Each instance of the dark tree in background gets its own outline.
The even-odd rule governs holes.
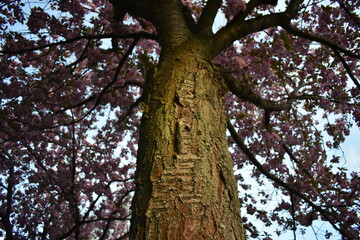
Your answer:
[[[360,125],[359,95],[360,2],[353,0],[137,0],[59,0],[38,1],[2,0],[0,4],[0,220],[0,235],[6,239],[172,239],[272,239],[285,232],[293,232],[293,237],[313,231],[317,239],[359,239],[360,184],[359,169],[346,169],[347,165],[359,167],[338,153],[350,130],[358,132]],[[219,30],[213,27],[216,15],[224,25]]]

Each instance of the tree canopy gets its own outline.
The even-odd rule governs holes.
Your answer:
[[[356,161],[336,154],[351,131],[358,131],[360,126],[360,65],[360,1],[346,0],[161,0],[43,0],[37,1],[1,0],[0,7],[0,235],[8,239],[124,239],[128,237],[131,201],[134,190],[134,175],[141,113],[147,109],[142,96],[147,76],[156,69],[166,49],[191,35],[209,45],[209,59],[217,66],[229,89],[224,107],[228,120],[228,144],[233,160],[242,208],[243,221],[249,238],[268,239],[292,230],[295,236],[310,231],[312,225],[322,221],[329,224],[313,231],[317,238],[357,239],[359,235],[360,191],[359,169],[347,169],[346,161]],[[216,15],[220,18],[221,26],[214,30]]]

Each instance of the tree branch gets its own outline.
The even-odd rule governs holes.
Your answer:
[[[116,240],[119,240],[128,239],[128,238],[130,234],[128,231],[127,233],[122,236],[121,237]]]
[[[345,69],[349,76],[357,87],[358,88],[360,89],[360,84],[359,82],[354,75],[353,75],[351,70],[349,66],[346,61],[337,50],[332,48],[332,49],[337,57],[342,63]]]
[[[214,35],[213,40],[214,44],[212,50],[212,56],[215,56],[225,49],[232,43],[237,40],[245,36],[268,28],[285,24],[285,22],[289,21],[287,14],[283,13],[276,13],[270,15],[262,16],[248,20],[244,21],[237,21],[236,18],[229,22],[226,26],[221,29]]]
[[[96,98],[96,100],[94,106],[83,116],[79,119],[74,122],[76,122],[80,121],[86,117],[88,115],[98,106],[100,102],[102,97],[112,85],[116,83],[117,80],[121,70],[127,59],[130,55],[137,44],[139,40],[139,38],[136,38],[131,44],[129,48],[126,52],[123,57],[120,61],[117,68],[116,69],[113,78],[101,91]]]
[[[5,229],[5,235],[6,239],[12,240],[14,239],[13,232],[13,226],[11,222],[11,214],[13,209],[13,205],[14,181],[14,176],[15,164],[12,159],[10,160],[11,157],[8,154],[5,150],[2,150],[3,154],[0,155],[3,161],[7,160],[12,162],[10,166],[9,167],[9,172],[7,177],[7,181],[8,185],[6,188],[7,191],[6,196],[6,207],[2,206],[3,209],[0,209],[0,222],[1,222]]]
[[[87,35],[75,37],[71,39],[69,39],[62,41],[51,43],[39,46],[36,46],[32,48],[28,48],[16,50],[2,50],[1,49],[0,54],[16,54],[39,50],[47,48],[56,46],[70,43],[85,39],[90,40],[98,39],[111,38],[121,38],[125,39],[132,38],[142,38],[156,40],[157,42],[158,38],[157,35],[152,34],[145,32],[137,32],[135,33],[131,33],[122,35],[112,34],[114,33],[109,33],[97,35]]]
[[[348,9],[347,8],[343,2],[337,1],[340,6],[351,18],[351,19],[359,25],[360,25],[360,20],[357,16],[357,15],[353,13]]]
[[[285,189],[294,194],[303,200],[315,210],[319,212],[333,227],[335,229],[343,235],[349,237],[345,231],[337,226],[335,222],[331,219],[330,214],[315,204],[306,196],[301,192],[296,189],[289,184],[283,181],[269,172],[256,158],[256,157],[246,145],[243,141],[238,135],[235,129],[228,118],[227,126],[228,130],[229,130],[230,134],[234,141],[245,154],[248,158],[256,167],[259,171],[269,179],[273,181]]]
[[[143,95],[141,96],[133,102],[127,110],[123,115],[123,116],[120,117],[117,122],[119,123],[123,121],[130,115],[133,113],[133,109],[139,106],[139,105],[144,99]]]
[[[192,15],[192,12],[190,8],[184,5],[183,4],[182,10],[187,27],[193,32],[191,33],[196,33],[197,29],[196,31],[196,23]]]
[[[290,97],[287,101],[286,103],[277,103],[273,101],[263,99],[258,95],[253,92],[249,87],[243,86],[239,80],[235,78],[229,73],[222,72],[222,75],[230,91],[242,100],[250,102],[263,109],[266,111],[271,112],[276,111],[289,110],[290,109],[292,104],[296,99],[295,95],[296,91],[296,89],[294,92],[290,93]]]
[[[151,5],[150,1],[144,0],[109,0],[112,5],[113,5],[114,11],[114,18],[121,21],[127,12],[131,15],[141,17],[147,20],[152,21],[153,21],[152,15],[150,9]]]
[[[160,33],[162,45],[169,46],[175,46],[185,41],[191,33],[190,29],[188,25],[189,21],[186,21],[184,11],[184,4],[177,0],[155,0],[151,1],[145,0],[109,0],[113,5],[115,12],[114,17],[118,20],[122,20],[125,14],[128,13],[131,15],[141,17],[154,23],[159,33]],[[189,10],[185,9],[185,13]]]
[[[185,19],[184,12],[183,13],[184,6],[181,1],[175,0],[155,0],[152,6],[151,10],[154,18],[154,22],[161,37],[161,43],[164,48],[176,46],[182,43],[188,39],[191,34],[190,30]]]
[[[340,52],[348,56],[358,59],[360,59],[360,54],[357,54],[352,52],[337,45],[332,42],[315,35],[309,33],[303,32],[300,30],[292,26],[288,25],[283,25],[282,27],[287,31],[295,35],[309,40],[318,42],[332,49],[337,58],[341,61],[345,69],[349,76],[357,87],[358,88],[360,89],[360,83],[352,73],[352,72],[349,66],[346,61],[343,57],[339,52]]]
[[[56,125],[48,127],[46,128],[48,129],[55,128],[61,126],[67,126],[81,121],[92,112],[95,110],[95,109],[99,104],[103,95],[107,93],[110,87],[115,84],[118,78],[120,72],[125,62],[128,58],[137,44],[139,40],[139,38],[135,38],[121,60],[120,61],[115,71],[115,73],[112,80],[102,89],[98,95],[93,95],[86,99],[80,103],[76,104],[71,107],[67,107],[58,111],[57,113],[63,112],[74,107],[80,106],[85,103],[95,100],[94,106],[87,112],[82,116],[80,118],[70,122],[60,123]]]
[[[271,14],[250,19],[245,21],[246,16],[250,13],[253,9],[262,4],[274,4],[276,1],[258,0],[252,0],[247,4],[247,8],[244,12],[240,12],[235,16],[233,20],[229,22],[226,26],[219,30],[214,36],[212,41],[213,43],[212,56],[215,56],[225,49],[232,43],[237,40],[249,34],[261,31],[268,28],[276,26],[286,25],[290,24],[291,19],[295,17],[298,13],[299,8],[303,0],[293,0],[289,3],[288,7],[284,12]]]
[[[283,28],[290,33],[303,38],[320,43],[331,48],[331,49],[339,51],[348,56],[358,59],[360,59],[360,54],[357,54],[341,47],[334,43],[318,36],[314,35],[310,33],[303,32],[300,30],[292,26],[288,25],[284,24],[286,25],[282,25]]]
[[[52,185],[54,182],[56,186],[61,190],[60,194],[68,201],[71,202],[71,199],[68,198],[69,194],[70,195],[68,191],[66,191],[55,177],[47,168],[42,162],[38,156],[36,156],[36,154],[34,150],[29,144],[26,144],[25,146],[29,152],[31,156],[35,159],[36,162],[44,172],[45,174],[46,172],[49,177],[49,179]]]
[[[200,17],[197,24],[196,29],[196,33],[197,31],[200,35],[211,36],[212,34],[212,26],[217,13],[219,8],[220,8],[222,1],[223,0],[209,0],[206,5],[203,9]]]
[[[99,96],[99,94],[94,94],[85,99],[80,102],[77,103],[70,106],[65,107],[60,110],[56,112],[56,114],[64,112],[67,110],[79,107],[85,104],[97,99]],[[137,86],[141,88],[144,88],[145,83],[135,79],[133,80],[129,80],[125,82],[123,86],[117,87],[119,88],[123,88],[127,86],[132,85]],[[108,90],[104,94],[108,93],[109,92],[109,88]]]
[[[300,9],[300,5],[302,4],[304,0],[291,0],[285,12],[289,15],[290,19],[291,18],[295,17],[298,13]]]
[[[70,236],[74,231],[78,230],[81,226],[85,224],[94,222],[99,221],[121,221],[130,220],[125,217],[121,218],[117,217],[111,217],[113,216],[115,212],[112,212],[108,218],[99,218],[86,220],[89,216],[92,210],[93,211],[94,211],[96,204],[103,195],[103,193],[102,193],[97,196],[97,197],[90,205],[86,212],[80,221],[77,221],[71,229],[58,238],[59,239],[65,239]],[[132,191],[128,191],[125,195],[126,196]],[[110,185],[111,184],[107,184],[106,188],[108,188]]]

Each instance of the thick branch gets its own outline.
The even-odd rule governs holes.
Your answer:
[[[161,38],[161,42],[164,48],[169,47],[176,46],[182,43],[188,39],[191,34],[190,30],[185,19],[184,12],[183,13],[184,6],[181,1],[175,0],[157,0],[152,4],[152,8],[151,10],[154,18],[154,22],[157,29]]]
[[[223,0],[209,0],[204,8],[197,24],[197,25],[196,29],[199,34],[207,36],[211,36],[212,32],[212,26],[217,13],[219,8],[220,8],[222,1]]]
[[[196,31],[196,24],[195,20],[192,15],[192,10],[188,7],[184,5],[183,4],[182,10],[187,27],[190,29],[192,33],[195,33]]]
[[[212,51],[212,56],[215,56],[228,47],[232,43],[237,40],[249,34],[261,31],[268,28],[276,26],[287,25],[290,23],[291,19],[295,17],[298,13],[299,8],[303,0],[293,0],[290,2],[286,11],[279,13],[275,13],[250,19],[245,21],[246,16],[256,7],[262,4],[273,4],[277,1],[257,0],[252,0],[247,4],[247,8],[244,12],[240,12],[223,28],[216,33],[213,39],[214,45]]]
[[[224,73],[223,71],[222,75],[230,91],[242,100],[250,102],[263,109],[268,112],[277,111],[287,110],[290,109],[292,104],[296,99],[295,97],[289,98],[287,102],[285,103],[276,103],[272,101],[263,99],[258,95],[256,94],[249,88],[242,86],[241,82],[237,79],[233,77],[230,73]],[[295,93],[293,93],[289,95],[295,95]]]
[[[147,20],[152,21],[153,21],[150,9],[151,5],[150,1],[144,0],[109,0],[111,4],[112,3],[114,10],[114,18],[118,20],[122,20],[126,13],[128,13],[131,15],[141,17]]]
[[[271,27],[282,25],[289,21],[289,19],[286,13],[277,13],[268,15],[255,18],[238,23],[238,21],[232,21],[228,23],[225,27],[221,29],[214,35],[213,42],[215,43],[212,50],[212,56],[215,56],[225,49],[232,43],[237,40],[243,37],[252,33],[258,32]]]
[[[298,13],[300,9],[300,7],[304,0],[291,0],[285,12],[290,16],[292,17],[290,18],[294,18]]]
[[[187,39],[191,32],[189,28],[193,23],[187,18],[189,17],[188,10],[179,0],[155,0],[151,1],[145,0],[109,0],[113,5],[115,12],[114,17],[119,20],[122,20],[125,14],[128,13],[135,16],[141,17],[152,22],[156,27],[161,37],[162,46],[173,46],[178,45]]]

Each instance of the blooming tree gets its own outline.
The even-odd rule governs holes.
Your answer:
[[[339,149],[351,130],[357,131],[360,126],[359,85],[360,33],[359,0],[341,0],[203,0],[55,0],[41,1],[2,0],[0,4],[0,107],[0,235],[6,239],[239,239],[249,238],[270,239],[288,231],[301,235],[314,223],[321,221],[329,224],[316,237],[329,238],[340,235],[343,240],[359,238],[360,184],[359,172],[344,168],[344,157],[331,154],[333,149]],[[213,29],[216,14],[223,16],[224,27]],[[257,229],[256,220],[261,221],[266,228]],[[240,202],[243,210],[240,218]]]

